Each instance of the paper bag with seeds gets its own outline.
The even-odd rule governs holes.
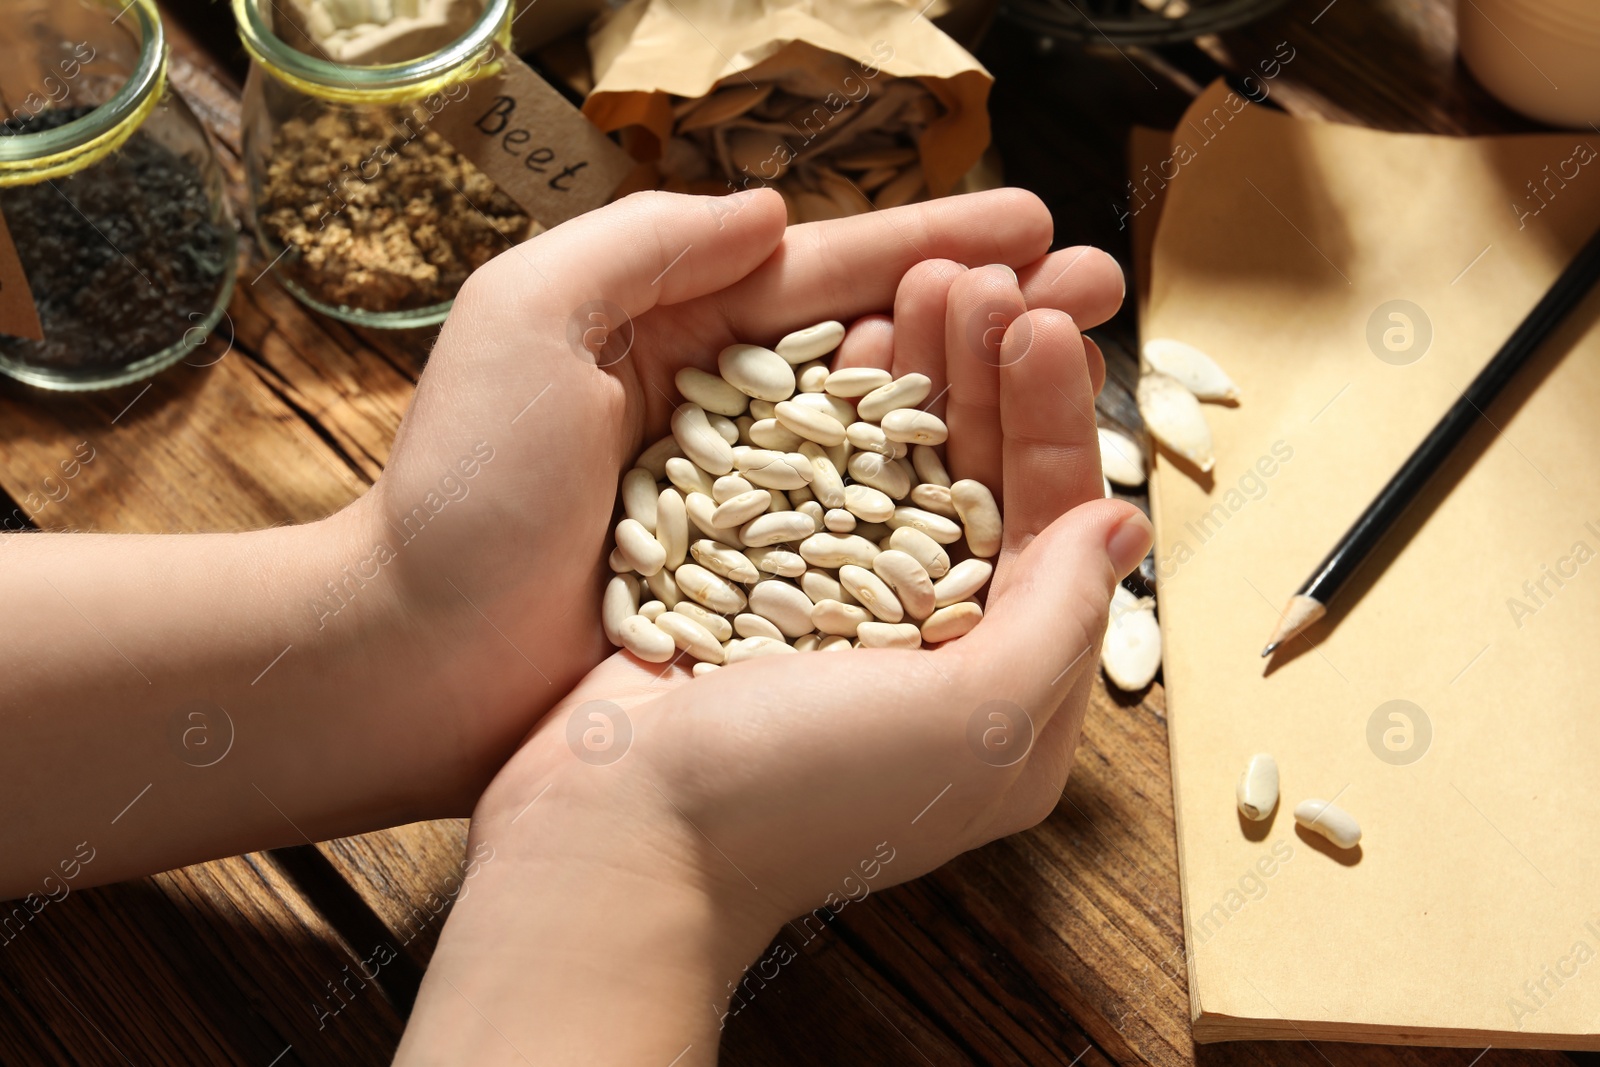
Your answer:
[[[623,143],[642,164],[638,184],[713,194],[770,184],[784,194],[794,221],[815,221],[946,194],[980,158],[990,138],[986,101],[992,79],[976,59],[937,28],[914,6],[888,0],[630,0],[593,30],[589,44],[597,84],[583,110],[603,131],[623,130]]]

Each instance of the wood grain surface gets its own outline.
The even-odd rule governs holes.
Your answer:
[[[1410,1065],[1596,1064],[1596,1056],[1280,1042],[1195,1047],[1191,1040],[1162,694],[1159,683],[1136,699],[1096,689],[1076,767],[1058,810],[1042,826],[961,857],[921,881],[869,895],[823,929],[784,929],[797,958],[745,1002],[726,1028],[723,1057],[733,1065],[909,1064]],[[466,831],[463,822],[441,822],[210,863],[116,886],[74,893],[24,922],[0,950],[0,1063],[386,1064],[447,912]],[[49,530],[238,530],[314,519],[347,504],[378,476],[433,336],[358,332],[305,311],[272,281],[247,238],[229,319],[202,354],[147,384],[71,399],[0,384],[0,488],[32,524]],[[1126,259],[1124,141],[1132,123],[1170,127],[1198,89],[1216,76],[1251,71],[1284,40],[1297,54],[1272,83],[1271,102],[1298,114],[1396,129],[1478,132],[1521,128],[1521,122],[1488,100],[1456,64],[1449,2],[1297,0],[1266,21],[1234,34],[1155,52],[1049,49],[1000,22],[980,54],[999,79],[993,99],[995,134],[1011,182],[1040,192],[1057,216],[1057,244],[1097,242]],[[215,135],[237,208],[243,210],[237,101],[241,59],[224,6],[186,0],[173,4],[174,83]],[[1113,385],[1101,405],[1126,422],[1132,330],[1126,314],[1097,333],[1112,362]],[[88,439],[98,455],[60,500],[43,492],[59,460]],[[382,942],[397,950],[397,962],[359,986],[358,965]]]

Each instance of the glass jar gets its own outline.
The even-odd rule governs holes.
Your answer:
[[[25,0],[6,5],[7,32],[0,36],[0,60],[6,73],[0,129],[0,206],[38,314],[43,340],[0,333],[0,372],[36,386],[66,391],[105,388],[141,379],[170,366],[201,345],[223,314],[235,280],[237,235],[226,204],[222,176],[206,132],[182,100],[167,90],[167,49],[155,0]]]
[[[294,0],[233,0],[242,40],[252,60],[243,103],[244,148],[257,240],[279,282],[304,303],[334,318],[369,327],[398,328],[432,325],[444,320],[459,289],[473,270],[528,235],[535,225],[525,212],[429,126],[441,109],[467,91],[466,82],[492,70],[494,50],[509,47],[512,0],[487,0],[464,34],[442,26],[446,40],[412,36],[412,45],[432,49],[418,58],[367,66],[327,59],[333,41],[288,22],[283,9]]]

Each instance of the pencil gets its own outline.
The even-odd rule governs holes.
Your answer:
[[[1262,653],[1264,658],[1323,617],[1335,595],[1419,494],[1472,425],[1524,363],[1581,300],[1600,276],[1600,233],[1595,232],[1459,398],[1432,429],[1285,606],[1278,626]]]

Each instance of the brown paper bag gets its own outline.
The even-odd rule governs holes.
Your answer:
[[[937,100],[939,114],[929,115],[916,144],[922,178],[932,196],[945,195],[981,156],[990,138],[986,101],[992,78],[977,60],[929,22],[917,7],[890,0],[807,0],[788,4],[773,0],[632,0],[595,28],[589,42],[597,84],[583,112],[604,131],[624,130],[624,143],[641,162],[659,161],[673,133],[675,97],[680,108],[723,87],[777,85],[777,89],[819,103],[798,121],[766,123],[767,131],[801,159],[827,137],[838,137],[852,123],[871,122],[871,108],[888,104],[882,89],[900,79],[915,79]],[[767,184],[772,178],[754,168],[746,185]]]

